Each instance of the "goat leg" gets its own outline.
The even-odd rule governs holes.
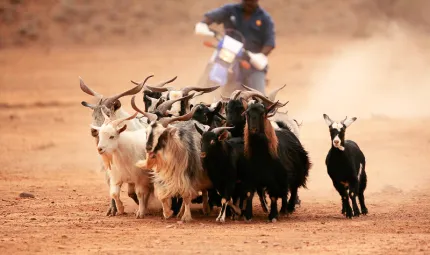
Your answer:
[[[182,217],[181,216],[181,221],[184,222],[190,222],[192,219],[190,207],[191,203],[191,197],[189,196],[185,196],[187,197],[183,197],[184,213]]]
[[[106,214],[106,216],[115,216],[117,212],[117,209],[116,204],[114,199],[111,199],[111,205],[110,205]]]
[[[271,196],[271,203],[269,217],[269,221],[273,222],[273,223],[277,221],[278,217],[278,213],[277,204],[278,197],[274,196]]]
[[[354,189],[350,189],[349,194],[349,196],[352,202],[353,208],[353,216],[355,217],[359,217],[360,213],[360,211],[357,204],[357,198],[358,184],[357,186],[356,184]]]
[[[171,205],[169,203],[170,198],[165,198],[161,199],[161,200],[163,211],[163,215],[165,219],[166,219],[170,218],[173,214],[173,211],[171,209]]]
[[[135,184],[131,183],[128,183],[128,196],[133,199],[136,204],[139,205],[139,202],[138,197],[135,190]]]
[[[252,217],[252,201],[254,194],[254,192],[247,192],[246,197],[246,202],[244,216],[246,221],[251,221]]]
[[[268,213],[269,209],[267,203],[265,193],[265,189],[263,188],[259,189],[257,189],[257,193],[259,197],[260,202],[263,210],[265,213]]]
[[[209,215],[211,210],[209,205],[209,201],[208,192],[207,190],[202,190],[202,195],[203,199],[202,203],[203,209],[203,214],[205,215]],[[190,202],[191,204],[191,201]]]
[[[124,214],[124,207],[122,202],[120,199],[120,194],[121,184],[115,185],[111,180],[110,187],[110,192],[112,199],[114,199],[116,204],[117,210],[117,211],[119,215]]]

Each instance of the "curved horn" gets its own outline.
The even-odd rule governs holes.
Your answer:
[[[197,92],[209,93],[219,88],[221,86],[217,85],[219,86],[215,86],[206,88],[190,86],[182,88],[181,90],[183,93],[183,95],[188,95],[189,92],[193,90]]]
[[[122,122],[133,119],[137,116],[138,112],[137,111],[132,115],[130,115],[130,116],[115,120],[111,122],[111,125],[115,127],[122,123]]]
[[[105,112],[105,108],[106,109],[108,108],[104,106],[104,107],[101,108],[101,111],[103,116],[105,120],[104,119],[104,123],[106,123],[110,122],[110,119]]]
[[[241,90],[237,90],[233,92],[230,98],[233,100],[236,100],[238,97],[242,92]],[[236,95],[235,93],[236,91]]]
[[[264,96],[259,92],[247,91],[246,91],[241,94],[243,95],[242,98],[245,98],[243,99],[247,100],[251,97],[255,97],[259,98],[265,103],[270,105],[274,103],[274,102],[270,100]],[[278,101],[280,100],[276,101],[278,102],[277,106],[281,108],[282,107],[286,105],[289,101],[287,103],[283,104]]]
[[[165,81],[155,85],[152,85],[152,87],[163,87],[163,86],[176,80],[177,78],[177,76],[175,76],[175,77],[167,81]],[[132,83],[136,85],[140,85],[141,83],[136,82],[132,80],[131,81]],[[146,86],[143,87],[146,89]]]
[[[227,130],[233,129],[235,127],[216,127],[218,128],[214,128],[214,129],[210,131],[216,134],[217,135],[221,133],[222,131]]]
[[[226,96],[221,95],[222,100],[227,101],[231,100],[230,99],[229,97],[224,97]]]
[[[273,111],[273,113],[269,113],[267,116],[267,118],[273,117],[277,112],[279,108],[278,107],[274,109],[276,110]]]
[[[96,97],[100,99],[103,97],[102,95],[89,88],[84,82],[82,78],[79,76],[80,83],[80,87],[82,91],[88,94]]]
[[[142,114],[150,120],[150,122],[156,121],[158,118],[158,116],[156,114],[145,112],[141,110],[136,106],[135,101],[135,96],[133,96],[131,100],[131,104],[133,109]]]
[[[198,107],[197,105],[195,106],[194,106],[190,112],[184,115],[177,117],[168,117],[162,118],[158,121],[165,127],[167,127],[167,125],[173,122],[178,121],[187,121],[191,119],[195,112]],[[192,93],[191,95],[193,95]]]
[[[177,99],[175,99],[166,101],[159,105],[156,109],[157,110],[163,115],[165,115],[166,111],[169,110],[174,103],[180,101],[192,98],[194,95],[194,93],[191,94]]]
[[[266,112],[271,112],[276,106],[279,102],[279,100],[277,101],[268,107],[266,108]]]
[[[177,76],[175,76],[175,77],[167,81],[162,82],[158,84],[151,86],[154,87],[163,87],[163,86],[176,80],[177,78]]]
[[[148,79],[154,76],[155,75],[149,75],[143,82],[139,84],[135,87],[124,92],[114,96],[107,99],[105,104],[109,104],[112,103],[120,98],[124,96],[130,95],[134,95],[140,91],[143,87]]]
[[[145,87],[154,92],[164,92],[174,90],[174,88],[170,87],[156,87],[148,85],[146,86]]]
[[[249,91],[250,91],[260,92],[261,94],[261,92],[257,90],[247,86],[243,84],[241,84],[243,87]]]
[[[284,84],[284,85],[276,89],[269,93],[269,95],[267,96],[269,100],[274,101],[276,96],[279,91],[286,87],[286,84]]]

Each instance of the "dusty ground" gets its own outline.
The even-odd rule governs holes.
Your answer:
[[[132,214],[138,207],[123,193],[127,216],[105,217],[109,196],[103,173],[96,170],[98,165],[96,148],[89,132],[90,110],[79,105],[82,100],[91,101],[91,97],[79,90],[79,75],[89,86],[105,95],[112,95],[134,86],[128,80],[141,80],[154,73],[153,83],[178,75],[176,87],[195,83],[211,51],[201,45],[202,37],[183,36],[173,43],[167,39],[151,40],[144,43],[132,42],[101,46],[52,45],[48,47],[31,46],[3,49],[0,54],[0,192],[0,254],[70,254],[164,253],[183,254],[193,253],[229,254],[233,253],[256,254],[430,254],[430,248],[430,129],[430,110],[427,99],[430,92],[429,68],[430,40],[393,25],[382,34],[378,33],[354,41],[350,38],[324,35],[278,37],[278,47],[270,57],[269,90],[284,83],[289,84],[278,98],[291,101],[288,105],[289,114],[303,122],[301,138],[314,164],[309,177],[308,189],[299,191],[303,203],[293,215],[274,224],[266,223],[266,216],[255,202],[256,215],[252,223],[227,221],[223,226],[215,222],[217,210],[208,217],[200,216],[198,204],[193,206],[194,221],[188,224],[177,224],[176,219],[162,220],[158,201],[152,200],[151,216],[137,221]],[[347,130],[347,135],[361,146],[367,158],[368,188],[365,193],[369,214],[352,220],[345,219],[340,213],[340,198],[332,186],[324,165],[325,156],[330,146],[329,133],[322,117],[323,112],[336,119],[355,115],[359,119]],[[32,192],[36,199],[18,199],[20,192]],[[123,106],[130,111],[129,98],[123,98]]]

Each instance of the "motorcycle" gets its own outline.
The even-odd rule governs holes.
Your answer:
[[[199,80],[198,85],[203,87],[216,86],[218,85],[222,87],[221,91],[227,91],[232,92],[236,88],[240,87],[241,70],[238,65],[245,69],[250,69],[251,65],[258,70],[262,70],[268,65],[268,59],[263,53],[254,53],[249,51],[244,48],[245,43],[245,39],[242,33],[235,29],[225,29],[225,33],[222,33],[213,29],[209,29],[205,23],[197,23],[195,29],[195,34],[199,35],[208,36],[215,38],[217,42],[216,44],[210,41],[205,40],[203,45],[215,49],[207,64],[204,72]],[[234,16],[229,17],[235,25]]]

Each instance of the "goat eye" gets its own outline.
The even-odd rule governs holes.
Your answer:
[[[110,136],[109,139],[114,139],[114,136]]]

